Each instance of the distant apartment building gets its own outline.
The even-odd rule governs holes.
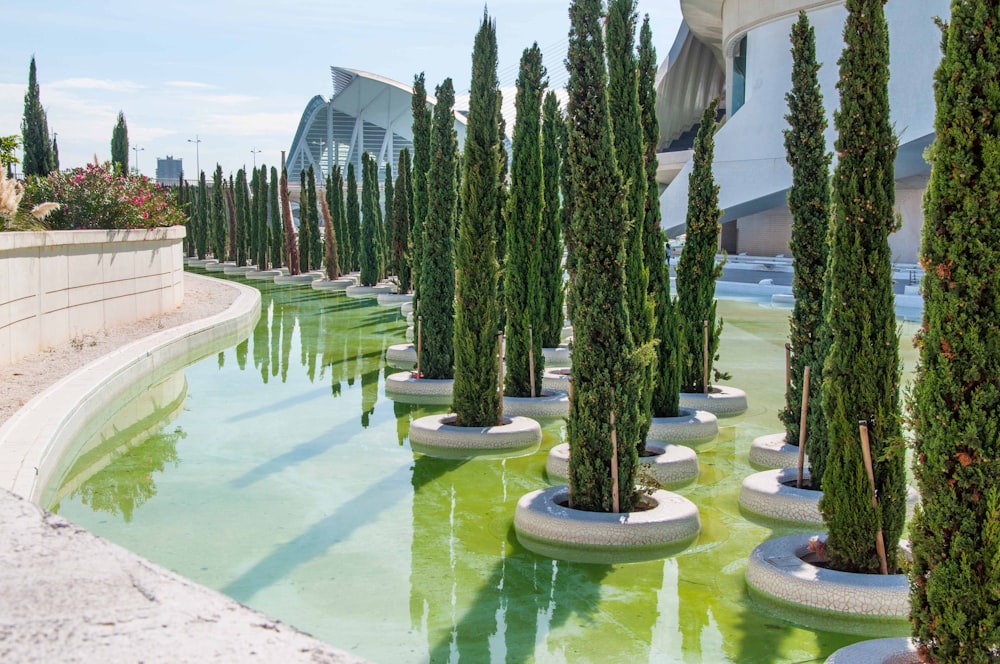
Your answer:
[[[183,160],[168,156],[164,158],[157,158],[156,175],[156,183],[168,186],[173,185],[177,185],[182,174],[183,170]]]

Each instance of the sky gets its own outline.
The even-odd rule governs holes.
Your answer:
[[[0,135],[20,134],[30,58],[35,57],[42,104],[47,112],[49,130],[56,134],[62,169],[110,159],[110,140],[119,110],[124,112],[128,128],[130,165],[153,178],[157,158],[183,158],[185,173],[210,172],[218,162],[227,174],[254,164],[278,165],[281,151],[288,150],[307,102],[317,93],[328,99],[332,92],[330,65],[372,72],[411,85],[415,74],[424,71],[429,91],[450,76],[459,95],[468,91],[473,40],[483,15],[484,4],[467,0],[368,0],[354,1],[171,0],[152,3],[147,0],[56,0],[36,1],[0,0],[0,13],[5,27],[0,70]],[[553,87],[564,85],[569,0],[490,0],[487,10],[497,23],[500,86],[514,86],[521,52],[536,42],[542,50]],[[648,13],[659,60],[667,54],[682,20],[678,0],[637,0],[640,21]]]

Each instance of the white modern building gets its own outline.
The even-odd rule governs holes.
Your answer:
[[[789,255],[791,217],[786,202],[792,171],[785,158],[783,130],[787,129],[785,96],[791,86],[790,28],[804,9],[816,33],[817,60],[822,64],[819,74],[829,125],[825,138],[832,153],[836,133],[832,116],[839,103],[837,63],[844,46],[842,32],[847,13],[843,0],[679,0],[685,21],[658,73],[657,100],[661,131],[658,179],[666,187],[661,196],[662,224],[671,237],[684,232],[692,142],[703,109],[714,97],[721,97],[721,126],[716,135],[714,168],[722,210],[722,248],[732,254]],[[933,18],[948,18],[949,0],[889,0],[884,7],[890,34],[890,115],[900,144],[896,164],[896,206],[903,227],[889,238],[896,262],[916,263],[919,246],[923,196],[930,170],[922,155],[933,139],[933,74],[941,58],[940,31]]]

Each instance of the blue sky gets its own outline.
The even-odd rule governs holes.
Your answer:
[[[365,70],[410,84],[415,73],[425,71],[429,89],[450,75],[459,94],[468,90],[473,39],[485,5],[467,0],[366,0],[352,2],[223,0],[149,2],[145,0],[54,0],[23,2],[0,0],[5,32],[0,69],[0,135],[19,134],[29,63],[34,54],[50,131],[57,133],[61,168],[79,166],[96,156],[102,161],[110,158],[110,138],[119,109],[125,112],[130,138],[130,164],[153,177],[157,157],[182,157],[186,174],[195,172],[197,136],[201,170],[209,171],[219,162],[227,173],[253,163],[278,164],[281,150],[288,149],[306,103],[314,94],[331,95],[330,65]],[[513,87],[522,50],[535,42],[541,46],[553,84],[566,80],[563,64],[568,27],[568,0],[491,0],[488,8],[498,27],[500,85]],[[649,14],[659,59],[667,54],[681,20],[678,0],[638,0],[639,15]]]

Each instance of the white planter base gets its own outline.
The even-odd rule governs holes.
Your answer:
[[[518,501],[515,513],[514,526],[519,541],[525,548],[539,555],[566,561],[599,564],[613,564],[662,558],[677,552],[693,542],[700,531],[700,520],[696,506],[683,496],[659,489],[646,497],[656,505],[648,510],[617,514],[581,511],[565,507],[569,494],[568,486],[561,485],[528,493]]]
[[[404,316],[408,316],[407,321],[412,323],[412,320],[409,319],[409,315],[413,313],[413,304],[412,300],[401,304],[400,311]]]
[[[674,490],[690,484],[696,480],[700,471],[696,452],[686,446],[669,444],[659,441],[647,440],[646,449],[651,452],[656,452],[655,456],[639,457],[641,469],[664,488]],[[569,473],[569,443],[563,443],[553,447],[548,454],[546,462],[546,471],[549,481],[555,484],[567,482]]]
[[[454,380],[450,379],[416,379],[409,370],[388,375],[385,379],[385,393],[388,398],[402,403],[428,405],[451,405]]]
[[[401,305],[404,303],[411,302],[414,295],[410,294],[390,293],[378,294],[377,300],[378,304],[384,306],[390,306]]]
[[[208,272],[215,272],[224,273],[225,269],[228,268],[235,267],[236,266],[234,262],[206,262],[204,269]]]
[[[539,397],[503,397],[504,416],[521,416],[535,418],[555,418],[569,416],[569,398],[567,392],[543,390]]]
[[[185,263],[188,267],[205,269],[208,264],[213,264],[220,262],[216,259],[212,258],[201,259],[193,258],[188,258]]]
[[[404,369],[411,369],[415,367],[417,359],[416,348],[412,343],[406,344],[395,344],[388,347],[385,355],[386,363],[393,367]]]
[[[543,371],[542,390],[555,390],[568,392],[569,388],[571,367],[559,367],[547,368]]]
[[[384,284],[373,286],[362,286],[358,285],[348,286],[345,291],[346,295],[353,298],[377,298],[379,295],[392,293],[392,286]]]
[[[254,272],[258,271],[256,265],[238,266],[233,266],[226,267],[222,272],[227,275],[244,275],[249,272]]]
[[[450,413],[421,417],[411,423],[409,433],[410,447],[416,452],[440,458],[505,457],[518,456],[534,452],[539,446],[542,437],[540,425],[530,418],[520,417],[505,418],[503,425],[483,427],[467,427],[454,425],[456,415]]]
[[[309,273],[294,275],[284,274],[274,277],[273,282],[278,285],[289,285],[308,286],[317,278],[315,274]]]
[[[750,555],[746,572],[747,587],[752,600],[774,614],[790,622],[813,629],[871,636],[901,636],[909,633],[909,581],[905,574],[885,575],[850,573],[822,568],[805,561],[810,534],[773,538],[756,547]]]
[[[915,645],[909,637],[897,637],[866,640],[841,648],[836,651],[825,660],[825,664],[921,664]]]
[[[680,415],[676,417],[662,418],[652,418],[651,426],[647,435],[648,439],[697,447],[712,441],[717,437],[719,430],[717,417],[711,413],[687,408],[679,408]]]
[[[567,367],[571,365],[570,349],[568,345],[563,344],[555,348],[542,348],[545,365],[548,367]]]
[[[726,386],[713,386],[708,394],[698,393],[680,393],[680,407],[710,412],[720,418],[735,417],[744,414],[748,408],[746,392],[738,388]]]
[[[347,288],[355,283],[353,279],[347,278],[342,278],[331,280],[323,278],[321,279],[316,279],[310,284],[312,289],[326,291],[343,291]]]
[[[797,467],[799,447],[785,443],[786,433],[776,433],[757,437],[751,443],[749,454],[750,464],[756,468],[763,469],[776,469]],[[808,456],[805,456],[805,465],[808,469]]]
[[[274,278],[283,274],[280,270],[265,270],[261,271],[254,271],[245,273],[244,277],[249,280],[266,281],[273,282]]]

